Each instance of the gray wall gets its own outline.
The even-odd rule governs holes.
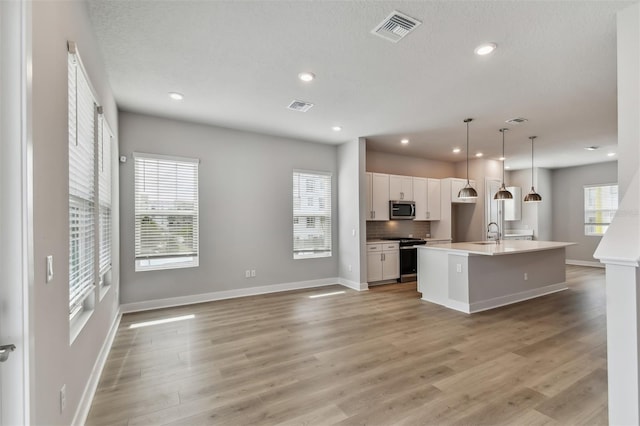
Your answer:
[[[89,23],[85,2],[68,1],[64,2],[32,2],[32,32],[33,76],[32,100],[33,162],[33,235],[35,271],[33,289],[31,336],[33,355],[32,424],[45,425],[70,425],[101,348],[118,310],[117,290],[118,282],[116,259],[113,287],[97,305],[91,318],[73,344],[69,344],[68,237],[68,141],[67,40],[76,41],[81,57],[96,91],[99,102],[103,105],[106,117],[116,134],[118,130],[116,106],[108,84],[100,54]],[[47,255],[53,255],[55,276],[51,282],[45,284],[45,260]],[[66,384],[66,410],[60,414],[60,388]],[[113,198],[116,203],[119,195],[115,191]]]
[[[122,304],[262,286],[338,277],[337,190],[337,147],[330,145],[314,143],[124,112],[120,116],[120,153],[130,158],[133,152],[140,152],[199,158],[200,240],[200,266],[196,268],[134,272],[134,199],[133,160],[120,166],[121,211],[121,300]],[[292,174],[293,168],[333,172],[333,256],[328,258],[294,260],[292,253],[293,228],[292,209]],[[256,278],[246,279],[244,273],[246,269],[256,269]]]
[[[534,185],[537,193],[541,194],[543,201],[540,203],[521,203],[521,211],[522,215],[520,221],[510,221],[506,222],[505,229],[530,229],[534,231],[534,239],[550,241],[554,239],[552,231],[553,225],[553,195],[554,187],[552,184],[552,170],[541,168],[536,168],[534,172]],[[505,178],[508,186],[517,186],[522,188],[522,199],[530,191],[531,185],[531,169],[524,169],[515,171],[508,172]]]
[[[372,172],[421,177],[440,178],[455,177],[455,163],[433,160],[411,156],[398,155],[368,150],[366,152],[366,172]]]
[[[578,245],[567,247],[566,252],[567,259],[594,262],[593,254],[601,239],[599,236],[584,236],[584,185],[617,183],[617,161],[552,170],[553,193],[552,197],[553,221],[553,240],[560,241],[574,242]]]
[[[485,178],[489,178],[502,179],[502,162],[494,160],[484,159],[471,159],[469,162],[469,179],[476,182],[475,186],[478,196],[476,203],[472,204],[456,204],[452,205],[455,229],[452,234],[454,241],[477,241],[484,240],[486,236],[487,222],[485,218]],[[456,163],[457,177],[466,178],[466,161]]]
[[[618,13],[617,18],[618,22],[617,29],[617,54],[618,62],[617,66],[618,102],[618,145],[617,150],[618,158],[621,159],[619,166],[619,195],[622,200],[631,181],[637,173],[640,156],[640,118],[638,112],[640,108],[640,63],[640,52],[638,48],[638,41],[640,37],[640,29],[637,24],[640,8],[637,4]]]
[[[366,188],[365,165],[365,140],[361,138],[338,146],[338,192],[339,208],[338,212],[339,244],[339,277],[348,281],[351,286],[359,286],[366,283],[366,265],[364,261],[366,248],[365,233]]]

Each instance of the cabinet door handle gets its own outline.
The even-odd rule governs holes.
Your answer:
[[[375,213],[377,212],[373,211],[372,214],[373,214],[373,218],[375,218]]]
[[[404,198],[404,193],[403,192],[399,193],[401,194],[401,200],[405,199]]]
[[[425,213],[427,214],[427,219],[431,218],[430,217],[430,212]]]

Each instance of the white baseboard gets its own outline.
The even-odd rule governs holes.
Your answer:
[[[469,304],[467,303],[450,299],[442,300],[431,300],[423,295],[422,300],[441,305],[454,310],[469,314],[483,311],[523,301],[564,290],[568,288],[565,282],[554,284],[539,288],[486,300]]]
[[[470,313],[473,313],[495,308],[502,306],[519,302],[568,289],[566,282],[559,283],[550,285],[521,292],[514,294],[472,303],[469,306]]]
[[[568,265],[583,266],[592,267],[605,268],[605,264],[602,263],[597,261],[587,261],[570,259],[566,259],[565,262]]]
[[[179,306],[194,304],[227,299],[287,291],[334,285],[339,285],[340,278],[326,278],[320,279],[279,284],[247,288],[213,292],[201,294],[161,299],[123,304],[119,307],[122,313],[128,313]]]
[[[344,278],[338,278],[338,282],[339,284],[357,291],[365,291],[369,289],[368,283],[358,283],[354,281],[348,280]]]
[[[116,335],[122,316],[122,312],[118,310],[108,333],[95,362],[90,376],[81,398],[73,419],[71,425],[85,425],[97,387],[109,353]]]

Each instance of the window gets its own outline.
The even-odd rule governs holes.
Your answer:
[[[597,185],[584,187],[584,202],[585,224],[585,235],[590,236],[602,236],[606,231],[613,218],[618,207],[618,184],[611,185]]]
[[[199,249],[198,244],[198,166],[199,160],[150,154],[134,153],[135,183],[135,271],[178,268],[198,266]]]
[[[332,232],[331,219],[331,174],[329,173],[294,170],[293,175],[293,258],[297,259],[317,257],[330,257],[332,253],[332,245],[331,236]]]
[[[70,320],[75,319],[82,312],[89,309],[94,301],[91,296],[95,287],[95,255],[97,247],[97,241],[95,225],[96,217],[95,158],[97,103],[85,71],[75,50],[75,44],[70,43],[68,58],[68,88],[69,180],[69,307]]]

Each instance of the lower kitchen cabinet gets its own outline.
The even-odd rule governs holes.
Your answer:
[[[387,243],[367,243],[367,282],[371,282],[397,279],[400,277],[399,258],[399,244],[396,242],[391,242]]]

